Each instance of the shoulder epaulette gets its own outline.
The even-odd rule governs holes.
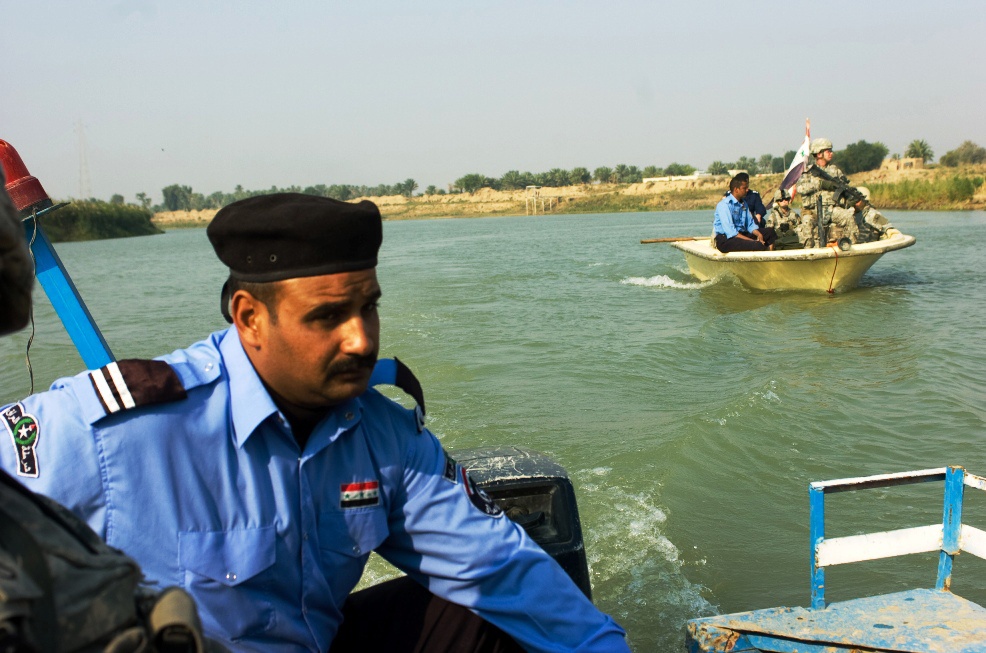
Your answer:
[[[107,414],[111,414],[138,407],[181,400],[187,397],[187,393],[178,376],[169,364],[163,361],[155,360],[127,359],[111,363],[88,374],[98,397]]]

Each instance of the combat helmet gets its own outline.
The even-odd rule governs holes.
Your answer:
[[[811,141],[810,152],[811,155],[816,155],[827,149],[829,150],[833,149],[833,144],[829,139],[823,138],[818,138]]]
[[[783,188],[775,191],[772,197],[772,201],[776,203],[783,200],[791,200],[792,198],[791,192]]]

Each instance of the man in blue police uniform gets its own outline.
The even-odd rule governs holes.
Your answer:
[[[748,189],[744,199],[747,206],[757,227],[763,230],[767,225],[767,221],[765,217],[768,211],[762,201],[762,198],[759,192],[748,187]],[[747,182],[749,187],[750,175],[746,172],[739,172],[734,176],[739,180]],[[722,197],[727,197],[731,192],[727,190]]]
[[[716,205],[713,227],[716,247],[719,251],[725,253],[733,251],[759,251],[772,249],[778,234],[771,228],[767,227],[760,228],[754,219],[745,200],[749,188],[748,177],[744,179],[741,175],[736,175],[731,180],[728,194]]]
[[[11,440],[0,448],[0,463],[33,490],[51,496],[84,518],[107,542],[136,558],[152,582],[185,587],[196,599],[206,633],[238,651],[430,650],[627,651],[623,631],[611,618],[596,610],[557,564],[483,495],[422,423],[422,410],[409,411],[369,388],[379,346],[377,254],[382,238],[381,215],[371,202],[353,204],[298,194],[278,194],[242,200],[221,210],[208,228],[209,239],[230,271],[222,306],[233,326],[189,347],[153,361],[129,360],[55,382],[50,390],[1,411]],[[371,551],[375,551],[411,577],[351,595]],[[388,375],[414,379],[399,363],[388,362]],[[424,406],[412,380],[406,386]]]

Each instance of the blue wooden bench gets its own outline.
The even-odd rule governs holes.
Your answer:
[[[986,491],[986,478],[968,473],[959,466],[917,471],[810,483],[811,608],[781,607],[692,620],[687,623],[686,646],[688,653],[838,653],[861,652],[926,653],[986,653],[986,608],[949,592],[954,556],[963,551],[986,559],[986,531],[962,523],[963,498],[966,487]],[[824,499],[826,494],[928,482],[944,480],[944,508],[942,524],[826,539],[824,533]],[[830,566],[939,550],[938,574],[934,589],[919,589],[827,604],[825,600],[825,568]]]

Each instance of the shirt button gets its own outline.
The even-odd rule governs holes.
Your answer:
[[[354,418],[354,413],[352,412],[346,412],[345,415],[345,419],[348,420],[353,420]]]
[[[307,533],[303,533],[303,540],[307,541],[308,539],[308,535]]]
[[[238,578],[236,574],[232,572],[228,572],[226,575],[226,579],[229,581],[234,581]]]
[[[361,552],[361,550],[359,546],[358,545],[354,545],[352,548],[353,553],[359,555]]]
[[[204,367],[204,371],[208,372],[209,371],[214,367],[213,363],[206,363]]]

